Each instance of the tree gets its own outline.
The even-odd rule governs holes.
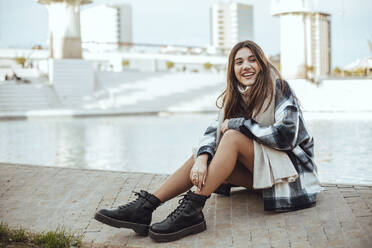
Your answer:
[[[27,60],[23,57],[17,57],[14,59],[16,63],[22,65],[23,68],[24,66],[24,65],[26,61]]]
[[[124,67],[128,67],[130,65],[130,61],[128,60],[122,60],[122,66]]]
[[[366,74],[366,70],[364,68],[360,67],[361,68],[357,68],[353,70],[353,74],[356,76],[365,76]]]
[[[336,75],[340,75],[342,72],[340,68],[339,67],[335,67],[333,71],[334,74]]]
[[[166,61],[166,66],[168,70],[172,69],[175,65],[175,63],[171,61]]]
[[[211,69],[213,65],[211,63],[207,62],[203,64],[204,69],[209,70],[207,71],[211,70]]]

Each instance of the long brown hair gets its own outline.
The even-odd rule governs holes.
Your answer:
[[[261,48],[255,43],[253,41],[247,40],[236,44],[232,49],[229,56],[227,75],[227,84],[226,88],[218,98],[216,102],[217,107],[220,108],[224,107],[225,115],[225,119],[240,117],[252,118],[254,110],[256,110],[256,114],[260,112],[263,106],[265,99],[270,98],[269,104],[265,110],[267,109],[274,97],[274,84],[272,74],[273,73],[282,81],[279,71],[277,70],[267,58]],[[239,82],[235,75],[234,66],[234,62],[236,54],[243,47],[249,48],[255,57],[260,68],[260,71],[257,76],[256,81],[247,94],[246,100],[245,102],[238,88]],[[222,105],[217,104],[222,97]]]

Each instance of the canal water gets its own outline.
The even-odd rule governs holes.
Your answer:
[[[191,114],[185,115],[111,117],[42,119],[36,119],[24,121],[0,121],[0,162],[76,168],[137,172],[162,173],[172,173],[191,155],[192,147],[196,144],[211,120],[215,119],[215,114]],[[321,183],[332,183],[372,185],[372,120],[371,113],[343,114],[317,114],[305,113],[305,117],[309,130],[314,137],[315,143],[315,152]]]

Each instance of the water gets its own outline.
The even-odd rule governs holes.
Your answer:
[[[73,119],[38,119],[23,121],[0,121],[0,128],[1,137],[0,144],[0,162],[76,168],[87,168],[92,169],[158,173],[172,173],[190,156],[192,147],[198,140],[209,123],[215,116],[211,114],[192,115],[112,117]],[[331,115],[319,114],[304,114],[309,129],[315,140],[315,153],[321,181],[327,183],[367,184],[372,186],[372,167],[370,163],[372,159],[372,118],[370,113],[360,114],[335,114]]]

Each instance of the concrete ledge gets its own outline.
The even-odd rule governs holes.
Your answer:
[[[109,110],[96,110],[98,109],[92,110],[54,109],[56,110],[44,110],[22,111],[0,112],[0,120],[20,120],[37,119],[60,118],[84,118],[95,117],[118,116],[136,116],[155,115],[160,116],[164,115],[185,114],[206,114],[217,113],[217,111],[213,110],[208,111],[204,110],[196,111],[179,111],[175,112],[158,110],[160,111],[137,111]]]
[[[35,231],[53,230],[60,225],[75,232],[85,233],[84,243],[86,247],[277,247],[372,247],[372,186],[335,185],[323,184],[324,190],[319,196],[317,207],[288,213],[275,214],[263,211],[263,202],[261,196],[240,188],[234,189],[231,197],[213,195],[208,201],[203,211],[207,221],[207,231],[171,243],[163,244],[154,243],[150,238],[137,236],[132,230],[111,228],[94,220],[93,215],[98,209],[115,207],[135,198],[131,191],[143,189],[153,192],[168,175],[89,170],[9,164],[2,163],[0,167],[0,221],[4,221],[12,227],[22,227]],[[179,204],[177,197],[159,207],[153,215],[153,223],[162,220]]]
[[[62,118],[80,118],[103,117],[126,116],[144,116],[149,115],[158,116],[173,115],[196,114],[217,114],[217,110],[199,110],[179,111],[153,110],[155,111],[140,110],[140,109],[131,111],[120,109],[94,109],[90,110],[78,109],[50,109],[48,110],[17,111],[0,111],[0,121],[5,120],[18,120],[39,119]],[[325,111],[319,112],[303,111],[305,118],[309,120],[314,119],[350,120],[372,120],[372,111],[361,112],[339,111]]]

